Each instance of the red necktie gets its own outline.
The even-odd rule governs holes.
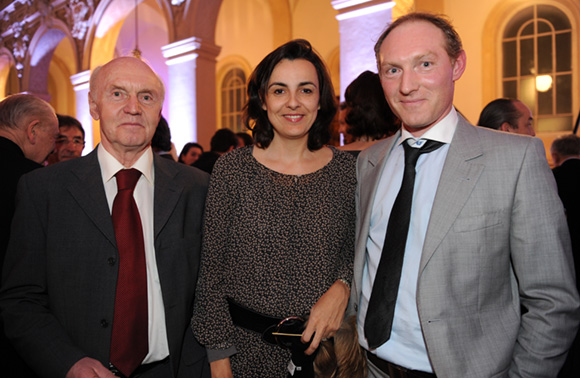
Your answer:
[[[124,169],[117,172],[116,176],[118,191],[113,204],[112,216],[119,255],[119,270],[118,274],[112,335],[110,361],[124,376],[129,376],[142,362],[148,352],[148,314],[146,268],[144,241],[141,221],[133,193],[137,182],[142,173],[135,169]]]

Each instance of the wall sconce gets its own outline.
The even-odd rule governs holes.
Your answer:
[[[541,92],[545,92],[551,89],[553,80],[551,76],[552,75],[538,75],[540,76],[536,76],[536,87],[537,91]]]

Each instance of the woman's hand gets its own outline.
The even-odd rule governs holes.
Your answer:
[[[318,347],[321,340],[333,337],[336,332],[340,327],[347,307],[350,291],[346,283],[338,279],[321,297],[312,307],[311,312],[301,339],[305,343],[309,342],[312,337],[312,341],[305,353],[309,355],[313,353]]]
[[[233,374],[231,369],[230,360],[228,357],[223,359],[217,360],[210,363],[211,377],[214,378],[233,378]]]

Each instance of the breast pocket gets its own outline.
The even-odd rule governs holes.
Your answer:
[[[454,231],[459,232],[467,232],[481,230],[498,226],[502,224],[504,211],[500,210],[496,211],[483,213],[476,215],[471,216],[459,217],[454,224]]]

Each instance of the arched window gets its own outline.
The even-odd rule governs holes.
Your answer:
[[[233,68],[226,73],[221,86],[221,107],[222,127],[230,129],[235,132],[239,132],[243,131],[242,118],[242,109],[246,101],[246,89],[245,85],[246,81],[245,75],[243,70],[239,68]]]
[[[572,32],[570,20],[563,12],[554,6],[538,4],[525,8],[516,14],[508,23],[504,31],[502,42],[503,56],[503,97],[518,98],[529,106],[535,119],[536,132],[571,130],[573,122],[572,106],[573,102],[572,83]]]

